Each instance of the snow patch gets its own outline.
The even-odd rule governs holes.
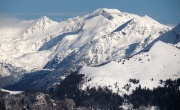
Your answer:
[[[0,89],[0,91],[7,92],[11,94],[15,94],[14,95],[16,94],[20,94],[24,92],[22,91],[11,91],[3,89]]]

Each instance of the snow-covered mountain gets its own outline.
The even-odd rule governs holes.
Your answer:
[[[129,74],[127,77],[133,73],[128,70],[134,71],[137,70],[136,74],[133,78],[139,74],[141,77],[144,70],[139,68],[150,68],[161,60],[161,55],[168,54],[164,58],[169,58],[168,53],[162,53],[167,52],[169,48],[173,48],[173,52],[177,55],[176,59],[171,59],[174,60],[179,61],[178,53],[180,51],[174,47],[157,41],[162,41],[169,44],[178,46],[180,39],[179,34],[180,30],[179,25],[174,28],[164,25],[147,16],[140,16],[120,11],[116,9],[108,9],[104,8],[93,11],[93,13],[80,17],[71,18],[65,21],[57,22],[51,20],[45,16],[35,20],[27,21],[19,21],[11,26],[6,26],[0,27],[0,65],[1,71],[0,75],[2,80],[8,82],[0,85],[1,87],[7,85],[11,82],[15,83],[19,81],[18,85],[23,82],[31,79],[30,86],[43,87],[47,88],[54,84],[58,83],[66,77],[71,71],[75,71],[80,67],[84,66],[79,73],[88,74],[92,73],[90,68],[95,71],[97,69],[106,68],[115,67],[109,70],[118,68],[122,71],[127,71],[116,75],[113,77],[118,77],[118,75]],[[146,59],[150,57],[151,52],[158,57],[152,58],[153,62],[142,66],[143,65],[137,61],[133,60],[137,58]],[[165,51],[156,55],[155,52],[160,50],[153,50],[153,48],[159,48],[159,45]],[[153,72],[157,72],[158,75],[161,74],[160,70],[166,71],[166,69],[156,67],[157,71],[151,71]],[[117,62],[123,61],[128,58],[129,60],[124,63],[130,66],[124,66]],[[165,73],[168,74],[178,74],[178,69],[176,68],[173,73]],[[171,60],[166,64],[162,63],[161,66],[166,66],[171,64]],[[150,54],[147,58],[142,57],[144,54]],[[105,66],[99,67],[91,67],[101,65],[106,64]],[[144,53],[142,52],[150,49],[149,53]],[[180,65],[177,63],[173,63],[175,67]],[[142,80],[147,80],[150,76],[149,76]],[[134,70],[130,68],[138,68]],[[145,74],[152,74],[150,72]],[[121,66],[113,66],[115,65],[119,65]],[[94,72],[98,75],[99,73]],[[167,78],[172,76],[167,76]],[[39,76],[35,78],[34,76]],[[150,48],[153,47],[152,50]],[[94,74],[92,74],[93,78]]]
[[[121,94],[128,94],[132,92],[137,86],[138,88],[140,84],[143,89],[145,87],[151,89],[155,88],[159,86],[163,86],[163,84],[160,84],[160,80],[172,79],[176,79],[180,78],[180,50],[174,46],[159,41],[153,45],[149,52],[143,52],[130,58],[126,59],[122,59],[118,62],[113,61],[105,65],[98,67],[90,67],[84,66],[79,72],[79,74],[85,74],[85,78],[88,79],[92,79],[83,85],[82,89],[86,89],[86,87],[96,87],[100,86],[107,87],[115,92],[119,92]],[[138,80],[138,83],[134,84],[134,82],[131,82],[131,79]]]

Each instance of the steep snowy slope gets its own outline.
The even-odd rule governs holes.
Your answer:
[[[180,42],[180,24],[179,24],[171,30],[169,30],[171,31],[159,37],[160,40],[167,43],[176,44],[179,42]]]
[[[122,13],[116,10],[99,9],[101,10],[97,10],[92,14],[88,15],[88,20],[85,22],[83,27],[81,31],[75,35],[72,36],[72,35],[64,37],[59,46],[58,49],[62,52],[66,49],[67,52],[71,46],[71,50],[75,50],[72,53],[68,54],[68,55],[65,59],[62,57],[62,53],[61,53],[56,56],[53,62],[57,62],[55,63],[51,63],[46,65],[45,68],[54,68],[52,67],[60,68],[66,65],[68,68],[68,64],[72,65],[73,64],[82,64],[91,65],[91,66],[114,60],[121,58],[129,57],[138,52],[148,45],[151,42],[155,39],[162,34],[166,32],[171,28],[166,26],[165,26],[153,20],[146,16],[147,17],[141,17],[139,16],[126,13]],[[76,39],[72,39],[73,36]],[[62,42],[66,42],[67,43],[62,43]],[[65,47],[70,46],[67,48]],[[99,12],[99,14],[96,13]],[[99,15],[97,16],[94,15]],[[56,60],[59,59],[58,61]]]
[[[19,66],[24,68],[28,70],[31,70],[35,68],[42,69],[42,67],[48,62],[45,59],[49,59],[48,61],[50,60],[51,57],[49,57],[50,53],[52,53],[55,51],[48,50],[51,48],[48,49],[42,48],[43,44],[44,44],[52,39],[53,39],[63,32],[68,31],[68,29],[64,29],[69,24],[65,22],[66,23],[59,23],[52,21],[48,18],[46,17],[42,17],[42,18],[32,21],[24,21],[20,22],[15,26],[13,27],[16,29],[12,29],[13,33],[9,33],[8,31],[4,31],[4,28],[1,29],[2,32],[7,34],[5,34],[1,35],[1,41],[0,39],[1,46],[0,44],[0,49],[4,54],[4,56],[9,56],[5,58],[3,57],[1,57],[0,61],[5,61],[12,64],[21,63],[21,65],[16,65],[14,66]],[[37,67],[33,66],[34,62],[36,61],[38,57],[36,56],[41,56],[41,65],[40,63]],[[9,59],[11,59],[16,60],[13,62],[9,61]],[[52,48],[55,44],[56,43],[52,43]],[[16,32],[17,27],[19,30]],[[8,30],[10,30],[11,27],[7,29]],[[24,22],[28,22],[29,23],[24,23]],[[41,52],[40,50],[41,47]],[[42,55],[43,53],[43,57]]]
[[[180,50],[177,48],[168,44],[167,44],[160,41],[156,43],[155,43],[153,47],[151,48],[149,52],[142,53],[133,57],[129,59],[123,59],[122,58],[120,62],[115,62],[113,61],[105,65],[98,67],[89,67],[85,66],[80,70],[79,74],[85,74],[86,79],[91,79],[90,81],[83,84],[83,88],[81,89],[84,89],[89,86],[91,87],[106,86],[111,89],[115,92],[119,92],[121,94],[126,93],[130,93],[140,84],[142,88],[146,87],[152,89],[156,87],[161,86],[160,81],[161,80],[165,80],[170,78],[172,79],[176,79],[180,77]],[[134,79],[139,80],[139,83],[135,84],[133,84],[130,80],[130,79]]]
[[[75,70],[81,66],[85,65],[90,66],[95,66],[106,63],[112,61],[119,61],[123,58],[128,58],[142,51],[149,45],[155,43],[159,36],[163,35],[172,28],[159,23],[151,18],[147,16],[140,16],[128,13],[122,12],[118,10],[114,9],[99,9],[90,14],[80,17],[71,18],[66,21],[58,22],[53,21],[46,17],[45,16],[35,20],[27,21],[19,21],[11,26],[0,27],[0,63],[11,65],[13,68],[8,69],[3,65],[0,65],[3,71],[1,71],[1,77],[4,77],[17,80],[17,79],[21,79],[23,73],[31,74],[32,72],[39,73],[35,71],[51,71],[46,77],[34,82],[33,84],[38,83],[45,86],[47,79],[52,80],[47,84],[51,85],[56,82],[62,79],[63,75],[68,74],[70,70]],[[16,68],[14,71],[18,71],[19,72],[13,72],[13,69]],[[174,30],[180,30],[178,28]],[[20,74],[18,75],[12,75],[14,74]]]

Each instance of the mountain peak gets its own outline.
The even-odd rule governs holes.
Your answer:
[[[105,13],[113,14],[122,13],[117,9],[111,9],[105,8],[101,8],[96,10],[95,9],[94,13],[102,13],[100,14]]]
[[[30,25],[22,31],[23,37],[25,34],[25,36],[29,34],[31,34],[35,33],[33,34],[37,33],[36,34],[45,29],[49,28],[49,26],[51,26],[57,23],[58,22],[53,21],[46,16],[43,16],[35,20],[30,24],[32,25]],[[31,36],[33,35],[29,35]]]
[[[38,19],[46,20],[48,20],[50,19],[46,16],[43,16]]]
[[[101,15],[108,19],[112,19],[114,17],[111,15],[116,14],[122,13],[118,10],[116,9],[115,9],[101,8],[96,10],[91,14],[89,15],[92,16],[96,16]]]
[[[41,26],[49,24],[53,24],[55,22],[53,21],[49,18],[47,16],[43,16],[41,17],[38,19],[37,18],[37,22],[36,20],[37,24]]]

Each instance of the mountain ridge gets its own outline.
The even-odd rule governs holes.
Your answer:
[[[45,16],[35,20],[18,22],[18,25],[13,27],[14,31],[10,33],[1,27],[0,32],[5,33],[6,34],[0,34],[2,37],[0,41],[0,57],[1,55],[0,62],[5,64],[9,64],[16,68],[21,68],[27,72],[21,72],[14,74],[10,71],[8,72],[11,74],[6,75],[7,71],[3,73],[4,78],[11,80],[15,80],[15,82],[21,81],[21,79],[28,77],[27,79],[31,77],[35,74],[38,76],[38,70],[48,74],[44,78],[32,81],[32,85],[43,85],[45,88],[47,84],[46,82],[48,78],[49,83],[48,86],[52,86],[59,83],[65,77],[71,72],[69,71],[75,71],[79,69],[79,67],[86,66],[97,66],[113,61],[119,62],[123,59],[127,59],[145,51],[150,49],[150,47],[160,40],[169,41],[176,38],[176,35],[179,36],[179,30],[179,25],[173,29],[170,27],[159,23],[151,18],[147,16],[142,17],[137,15],[124,12],[122,12],[116,9],[112,9],[102,8],[103,9],[98,9],[93,12],[82,17],[76,17],[68,19],[67,21],[57,22],[51,20]],[[179,42],[179,37],[174,41],[171,41],[173,45]],[[3,66],[1,64],[1,68],[8,70],[9,67]],[[167,36],[175,36],[172,38]]]

